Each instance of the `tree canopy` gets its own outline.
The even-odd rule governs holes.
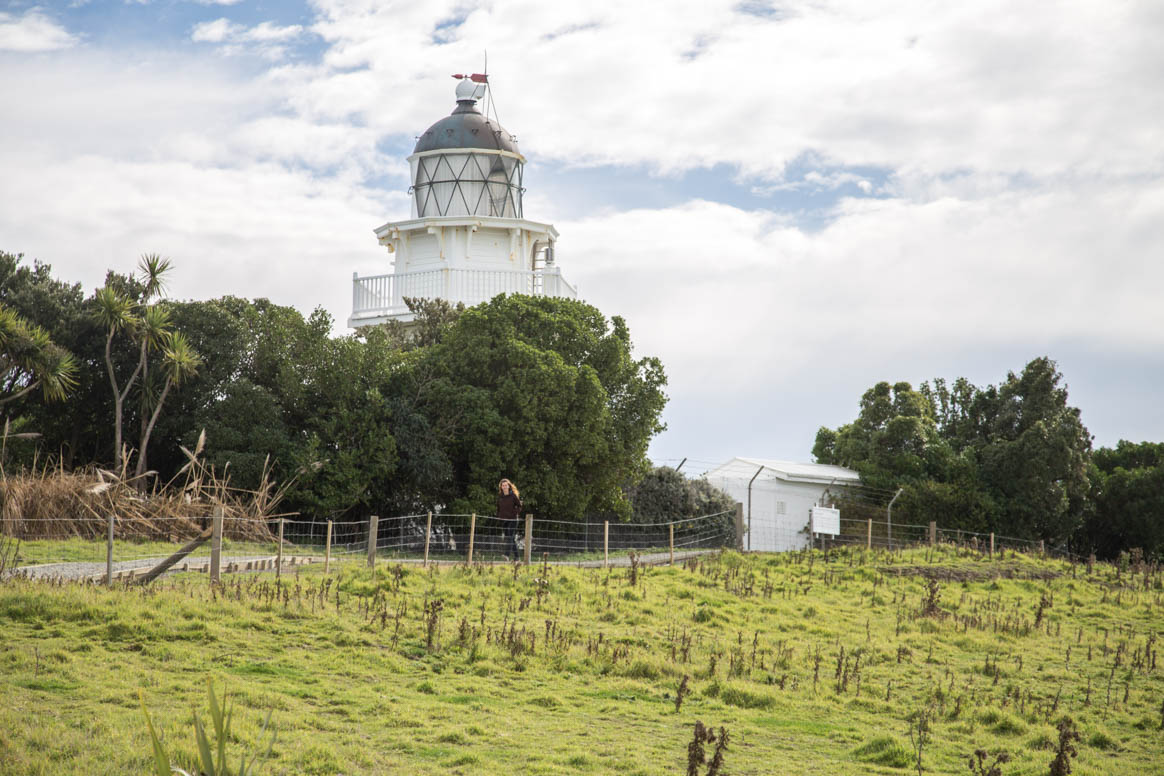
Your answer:
[[[579,301],[504,295],[469,310],[439,301],[411,300],[417,319],[414,326],[389,325],[334,337],[332,317],[320,309],[308,316],[265,299],[226,298],[183,302],[158,298],[157,273],[109,274],[101,291],[87,299],[78,286],[55,281],[47,265],[24,266],[20,257],[0,253],[0,301],[52,335],[77,358],[77,389],[56,419],[38,400],[24,412],[43,427],[42,451],[61,455],[68,465],[113,461],[118,404],[122,412],[127,444],[148,443],[150,467],[163,482],[187,462],[181,446],[192,449],[205,429],[205,458],[236,487],[257,487],[265,471],[280,481],[294,481],[283,502],[288,509],[312,516],[418,513],[435,507],[451,512],[492,511],[497,481],[505,476],[520,484],[529,510],[548,518],[574,520],[599,512],[629,518],[632,508],[625,491],[648,471],[647,445],[662,428],[665,376],[658,359],[634,357],[627,323]]]
[[[1164,557],[1164,443],[1135,443],[1121,439],[1114,448],[1101,448],[1092,455],[1090,474],[1091,485],[1082,534],[1083,542],[1101,556],[1112,557],[1139,547],[1150,557]]]
[[[663,428],[659,418],[665,401],[663,368],[656,358],[633,359],[629,332],[622,318],[608,320],[596,309],[581,302],[545,297],[503,296],[465,312],[449,328],[442,341],[423,353],[404,380],[422,379],[430,421],[452,423],[448,456],[456,483],[454,509],[481,511],[491,508],[501,472],[530,494],[528,509],[566,519],[579,519],[589,512],[610,511],[628,518],[631,509],[621,486],[638,480],[647,469],[646,449],[651,437]]]
[[[943,526],[1064,542],[1081,526],[1089,485],[1088,472],[1091,438],[1081,421],[1079,410],[1068,405],[1068,393],[1054,362],[1045,357],[1032,360],[1020,374],[1009,373],[1000,385],[977,388],[961,377],[950,386],[940,378],[915,390],[909,383],[880,383],[863,394],[858,419],[837,429],[821,428],[812,452],[819,462],[849,466],[861,473],[863,482],[882,489],[902,488],[901,513],[920,522],[938,518]]]

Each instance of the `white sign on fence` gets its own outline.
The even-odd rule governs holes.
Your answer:
[[[820,534],[840,535],[840,509],[821,507],[812,507],[811,512],[813,529],[813,533]]]

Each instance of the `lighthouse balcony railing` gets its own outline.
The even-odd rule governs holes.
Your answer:
[[[443,298],[454,304],[459,302],[472,306],[486,301],[501,293],[513,293],[552,297],[577,298],[577,290],[563,278],[558,268],[551,266],[531,271],[513,270],[439,269],[361,277],[353,275],[353,319],[400,315],[409,312],[404,298]]]

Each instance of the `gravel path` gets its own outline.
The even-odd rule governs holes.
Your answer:
[[[106,573],[106,562],[66,562],[18,567],[7,572],[11,575],[21,575],[36,579],[83,580],[87,579],[104,580]],[[221,571],[225,572],[251,571],[274,569],[276,556],[224,556],[221,560]],[[142,575],[164,560],[167,556],[152,558],[143,558],[112,563],[114,579],[122,580]],[[211,560],[203,555],[177,562],[168,573],[183,571],[208,571]],[[288,556],[283,559],[284,568],[322,560],[313,556]]]
[[[103,562],[68,562],[25,566],[10,570],[6,575],[21,575],[36,579],[89,580],[102,581],[105,577],[107,565]],[[276,556],[224,556],[221,560],[221,572],[226,573],[253,571],[274,571]],[[124,580],[139,577],[166,558],[158,557],[115,562],[113,566],[114,580]],[[183,571],[209,571],[210,558],[201,556],[178,562],[168,573]],[[288,569],[296,566],[323,562],[323,556],[302,556],[290,555],[283,558],[283,568]],[[601,559],[576,561],[552,560],[548,563],[553,566],[571,566],[585,568],[601,568],[604,564]],[[663,565],[668,563],[671,555],[667,552],[640,554],[640,563],[644,565]],[[674,559],[677,564],[688,559],[718,552],[712,549],[675,552]],[[628,557],[621,555],[610,559],[610,567],[627,567],[631,564]],[[422,559],[381,559],[382,563],[421,564]],[[432,559],[430,563],[440,565],[459,565],[464,560]],[[482,561],[491,565],[510,565],[505,561]],[[534,565],[541,562],[535,559]]]

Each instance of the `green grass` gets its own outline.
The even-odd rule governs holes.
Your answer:
[[[906,718],[928,705],[938,713],[923,761],[927,774],[967,774],[966,758],[976,749],[1009,751],[1006,776],[1046,774],[1061,716],[1074,717],[1082,736],[1073,774],[1162,773],[1164,661],[1154,670],[1145,650],[1159,651],[1164,631],[1164,594],[1159,574],[1144,580],[1103,565],[1088,580],[1085,569],[1023,557],[992,562],[942,549],[893,555],[857,552],[741,556],[733,553],[689,566],[645,569],[632,590],[625,570],[528,567],[379,567],[375,576],[351,563],[325,577],[317,567],[286,575],[280,589],[271,575],[239,575],[212,592],[204,576],[179,575],[143,589],[9,581],[0,590],[0,774],[146,773],[152,750],[137,696],[139,689],[175,763],[192,770],[196,756],[191,710],[205,711],[207,674],[236,700],[232,752],[255,744],[268,709],[279,738],[261,774],[672,774],[685,772],[687,747],[695,720],[731,734],[724,769],[731,774],[915,774]],[[926,571],[949,572],[940,584],[941,617],[921,617]],[[673,694],[685,674],[691,691],[676,714]],[[440,601],[431,648],[425,609]],[[1037,629],[1032,625],[1042,595],[1054,600]]]
[[[106,562],[107,544],[104,540],[89,540],[75,537],[64,540],[24,540],[19,543],[19,551],[14,565],[32,565],[62,562]],[[144,541],[114,540],[114,562],[144,558],[167,557],[181,545],[165,541]],[[274,555],[277,549],[277,542],[266,543],[238,541],[223,539],[223,553],[231,555]],[[211,546],[207,543],[197,549],[190,557],[196,558],[209,557]],[[322,548],[308,548],[295,549],[296,554],[322,553]]]
[[[91,540],[74,537],[62,540],[22,540],[19,544],[19,552],[12,565],[32,565],[61,562],[106,562],[107,545],[105,540]],[[114,543],[114,560],[119,562],[141,558],[165,557],[175,551],[178,545],[168,541],[134,541],[117,539]],[[275,555],[278,542],[254,542],[223,539],[224,554],[240,556]],[[324,544],[285,544],[284,554],[307,555],[324,555]],[[569,563],[604,560],[603,552],[578,552],[554,557],[555,561]],[[386,549],[378,551],[378,557],[388,562],[395,560],[421,561],[424,554]],[[465,552],[453,553],[432,548],[431,559],[443,562],[465,561]],[[364,557],[366,550],[335,546],[333,550],[333,558]],[[475,551],[475,560],[500,563],[503,556],[491,549]],[[208,542],[196,550],[190,557],[209,557],[210,550]],[[627,558],[631,550],[619,550],[608,553],[611,559]],[[638,554],[667,552],[666,546],[637,550]],[[535,555],[534,560],[540,562],[540,555]]]

